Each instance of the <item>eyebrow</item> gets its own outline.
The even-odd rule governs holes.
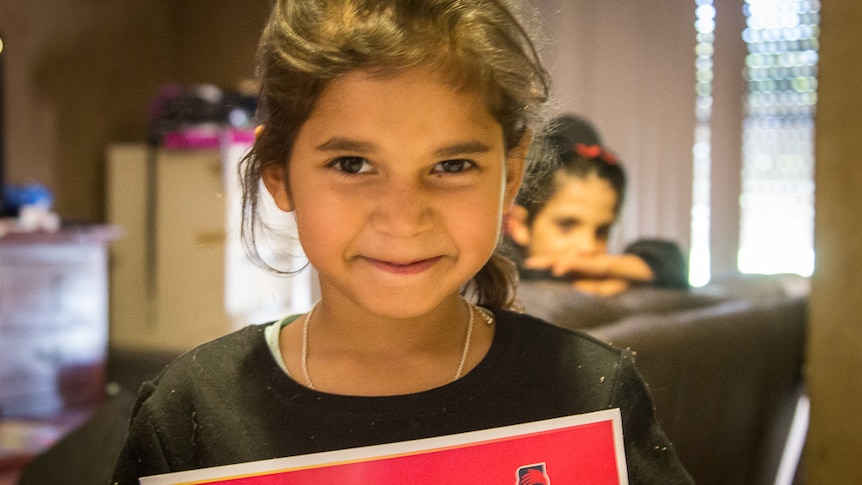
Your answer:
[[[373,143],[341,137],[334,137],[317,146],[316,149],[324,151],[351,151],[359,153],[367,153],[373,151],[375,147]],[[443,158],[465,155],[487,153],[492,149],[487,145],[477,141],[467,141],[443,147],[434,151],[435,156]]]
[[[492,149],[487,145],[477,141],[470,141],[468,142],[458,143],[450,146],[444,147],[435,151],[435,155],[439,157],[444,158],[465,155],[469,155],[485,153],[489,152]]]
[[[316,149],[326,151],[351,151],[365,153],[373,150],[374,144],[346,138],[342,137],[334,137],[317,146]]]

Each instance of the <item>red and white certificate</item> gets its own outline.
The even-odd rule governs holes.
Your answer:
[[[428,484],[597,485],[628,485],[623,443],[622,426],[619,408],[591,413],[447,436],[312,454],[166,474],[141,478],[141,485],[190,485],[195,484],[246,485],[303,484],[314,483],[347,485],[356,484]]]

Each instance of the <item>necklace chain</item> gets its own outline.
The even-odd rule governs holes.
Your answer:
[[[453,380],[455,381],[461,378],[466,362],[469,353],[471,338],[473,330],[475,312],[472,304],[466,300],[462,300],[466,303],[469,314],[469,317],[465,341],[457,370]]]
[[[475,313],[478,312],[486,325],[493,325],[493,317],[471,302],[463,299],[468,308],[469,316],[466,336],[459,364],[453,380],[455,381],[461,378],[464,370],[469,353],[473,330]],[[317,301],[306,315],[303,326],[301,354],[301,368],[306,385],[310,389],[315,389],[314,385],[308,370],[308,333],[309,323],[317,307],[319,300]]]
[[[309,322],[320,300],[318,300],[307,314],[304,322],[302,340],[301,356],[302,372],[308,388],[315,389],[309,373],[307,364],[308,344],[308,332]]]

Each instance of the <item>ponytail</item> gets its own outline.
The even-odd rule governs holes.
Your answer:
[[[516,290],[518,282],[518,275],[517,268],[513,261],[500,252],[499,247],[489,260],[467,285],[464,292],[466,297],[478,305],[490,308],[497,308],[509,310],[518,310],[515,303]]]

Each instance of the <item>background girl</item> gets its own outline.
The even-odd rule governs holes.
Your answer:
[[[127,442],[116,467],[115,483],[130,484],[145,475],[445,435],[620,407],[631,483],[687,483],[691,482],[653,416],[652,401],[628,353],[524,315],[506,311],[514,295],[513,267],[495,253],[503,218],[519,190],[531,137],[547,95],[547,76],[524,29],[505,2],[498,0],[278,0],[260,42],[262,124],[245,168],[245,236],[254,250],[260,181],[281,210],[295,213],[299,239],[320,280],[321,298],[309,313],[246,328],[195,349],[179,359],[140,391]]]
[[[638,284],[672,288],[687,288],[687,262],[676,242],[658,239],[642,239],[626,247],[621,255],[608,253],[608,241],[613,227],[619,217],[625,194],[626,180],[624,169],[615,155],[602,146],[601,139],[591,123],[582,118],[567,113],[548,123],[547,136],[556,165],[551,170],[543,167],[537,172],[533,185],[519,194],[516,205],[507,218],[507,234],[517,247],[517,257],[521,262],[521,274],[523,279],[560,278],[572,281],[575,288],[584,292],[608,295],[618,293]]]

